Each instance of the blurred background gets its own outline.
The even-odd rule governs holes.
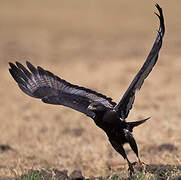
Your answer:
[[[181,94],[180,90],[181,68],[180,52],[181,46],[181,36],[180,1],[146,1],[142,0],[136,1],[129,0],[125,1],[111,0],[68,0],[56,0],[52,1],[34,0],[29,1],[19,0],[0,0],[0,71],[1,79],[0,84],[1,104],[0,127],[0,148],[0,175],[20,175],[31,169],[54,167],[60,169],[82,169],[85,175],[104,174],[111,167],[126,167],[126,162],[111,147],[104,133],[87,117],[82,114],[65,107],[47,105],[38,100],[30,98],[21,92],[8,72],[8,62],[18,61],[24,64],[27,59],[36,66],[39,65],[48,70],[74,84],[78,84],[95,90],[111,97],[118,102],[134,76],[145,60],[155,39],[159,25],[158,19],[154,14],[156,12],[155,3],[159,3],[163,10],[165,19],[166,31],[158,62],[136,97],[136,101],[128,120],[137,120],[141,118],[152,117],[148,122],[134,131],[142,159],[147,163],[176,165],[181,164],[181,139],[180,135],[181,119]],[[136,159],[132,152],[127,151],[131,161]],[[6,145],[10,147],[4,149],[2,145]]]

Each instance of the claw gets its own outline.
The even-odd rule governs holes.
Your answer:
[[[132,166],[134,166],[138,163],[137,162],[133,162],[132,164],[131,162]]]
[[[145,171],[146,167],[146,163],[142,162],[138,157],[138,162],[132,162],[134,163],[128,162],[129,169],[128,167],[129,174],[131,177],[134,173],[134,169],[133,166],[134,166],[138,164],[141,169],[141,171]]]
[[[146,163],[142,162],[138,157],[138,163],[141,168],[142,171],[146,169]]]
[[[131,177],[134,173],[134,169],[133,166],[137,164],[137,162],[129,163],[131,162],[128,163],[129,169],[128,167],[129,174]]]
[[[134,174],[134,170],[132,164],[130,164],[128,169],[130,177],[131,176]]]

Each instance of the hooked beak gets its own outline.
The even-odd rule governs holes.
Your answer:
[[[90,104],[88,107],[88,109],[92,111],[96,110],[97,109]]]

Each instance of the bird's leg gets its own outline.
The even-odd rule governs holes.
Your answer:
[[[142,162],[138,156],[138,163],[142,170],[145,170],[146,166],[146,163]]]
[[[129,175],[132,176],[134,174],[134,170],[133,166],[137,163],[135,162],[131,163],[128,159],[127,157],[126,159],[128,163],[129,169],[128,167]]]
[[[131,163],[128,159],[122,144],[117,143],[115,140],[109,138],[109,140],[114,149],[123,156],[123,158],[127,160],[129,168],[128,169],[130,176],[132,176],[134,172],[134,168],[132,167],[137,163],[133,162],[135,163]]]
[[[145,169],[145,165],[144,167],[145,163],[141,162],[140,158],[139,158],[137,145],[135,140],[134,137],[133,137],[131,132],[127,130],[124,130],[125,134],[125,135],[130,146],[136,155],[138,159],[138,163],[142,170]]]

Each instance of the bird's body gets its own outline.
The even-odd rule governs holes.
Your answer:
[[[124,144],[126,141],[123,134],[123,129],[127,129],[128,128],[126,123],[125,121],[121,121],[117,115],[117,113],[113,110],[109,110],[102,114],[98,114],[94,120],[95,124],[105,132],[109,138],[117,139],[117,140],[121,142],[121,144]]]
[[[100,128],[104,130],[104,131],[107,135],[108,137],[113,135],[115,138],[117,136],[114,136],[116,133],[117,132],[121,132],[122,128],[124,128],[123,124],[125,124],[125,121],[121,126],[121,122],[119,118],[118,116],[117,118],[117,113],[113,110],[109,110],[107,111],[103,114],[98,114],[94,120],[95,124]],[[118,133],[119,135],[121,134],[119,133]]]
[[[97,111],[96,113],[96,117],[94,120],[95,124],[105,132],[111,144],[117,152],[121,154],[123,157],[123,158],[127,160],[130,167],[129,167],[132,172],[133,170],[132,166],[128,159],[123,147],[123,146],[125,143],[129,143],[132,149],[135,153],[139,160],[138,151],[138,150],[136,142],[132,134],[133,128],[143,123],[147,120],[150,118],[148,118],[143,120],[131,122],[127,122],[123,119],[120,119],[117,113],[113,107],[113,109],[109,109],[105,108],[104,111],[102,107],[101,111]],[[139,162],[141,162],[140,159]]]
[[[132,133],[134,127],[139,125],[145,122],[148,118],[140,121],[126,122],[126,119],[131,109],[134,102],[135,96],[136,91],[140,89],[144,81],[149,74],[156,63],[158,58],[159,51],[162,45],[162,41],[164,34],[165,30],[164,21],[162,10],[157,3],[156,7],[158,10],[160,15],[155,13],[158,17],[160,21],[160,27],[156,39],[150,52],[145,62],[142,67],[133,80],[125,93],[119,103],[113,102],[111,98],[109,98],[102,94],[96,92],[87,88],[81,87],[70,83],[62,79],[50,72],[40,67],[35,68],[30,62],[26,62],[28,69],[24,67],[20,62],[16,62],[16,64],[10,63],[10,68],[9,70],[12,76],[17,83],[21,90],[28,95],[32,97],[41,99],[45,103],[59,105],[63,105],[69,107],[85,114],[94,120],[95,124],[103,130],[106,134],[111,144],[117,152],[121,154],[123,158],[127,160],[129,167],[130,172],[132,173],[133,169],[132,165],[128,159],[123,147],[124,143],[129,143],[130,146],[135,153],[138,158],[138,161],[141,162],[139,158],[137,145]]]

